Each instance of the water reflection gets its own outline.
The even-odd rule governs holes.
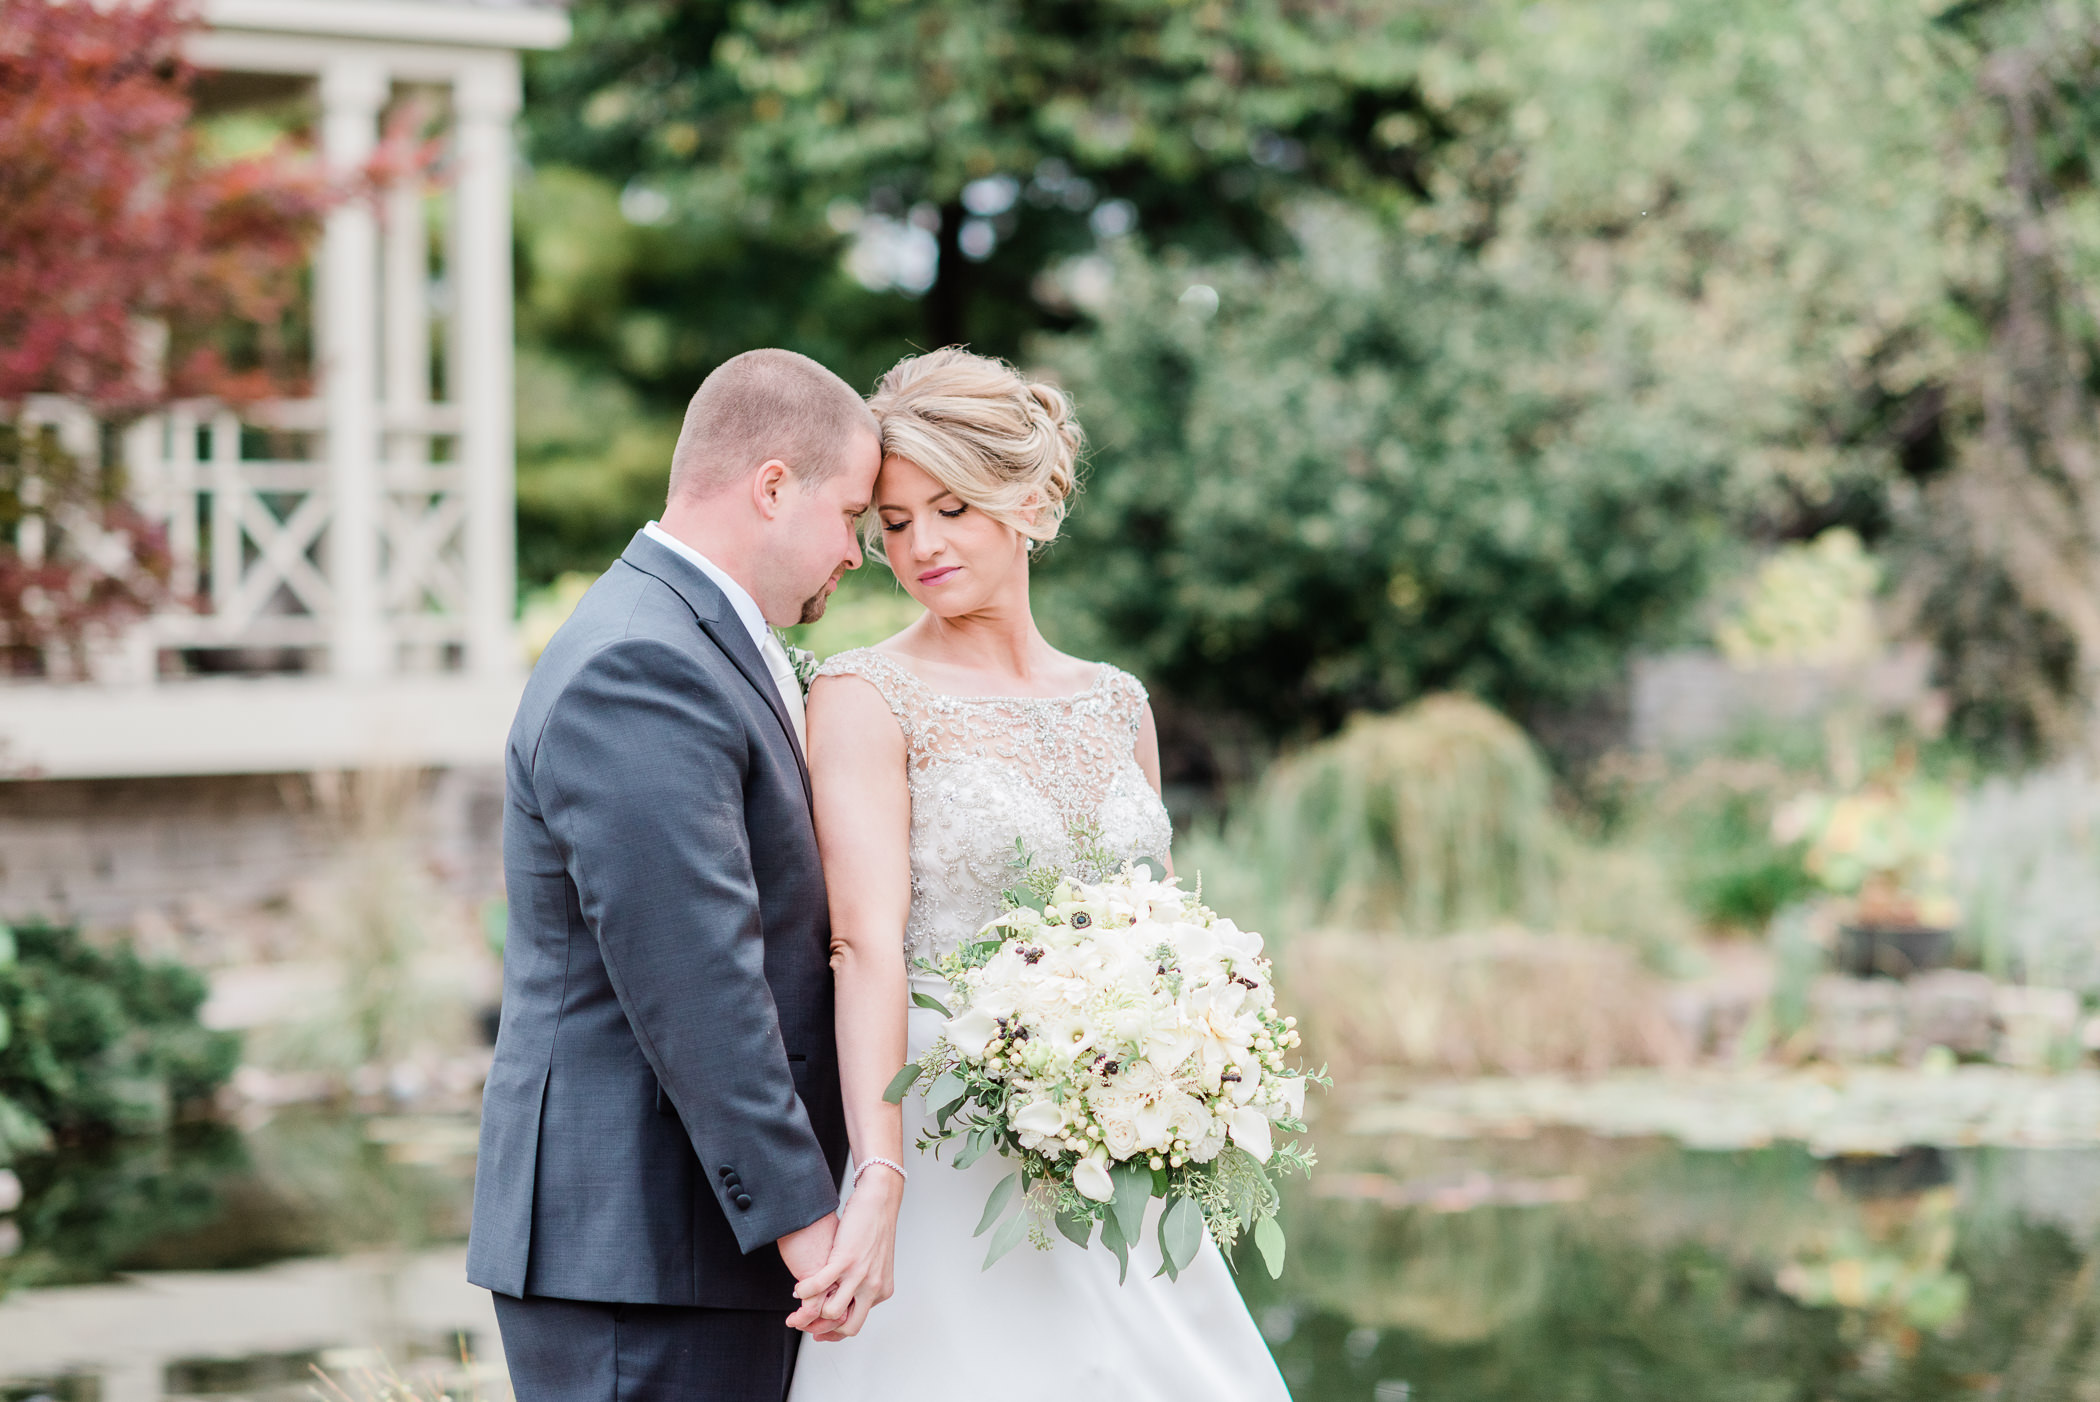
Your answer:
[[[104,1280],[119,1271],[222,1270],[381,1246],[412,1248],[464,1239],[470,1204],[473,1124],[459,1119],[360,1118],[307,1114],[282,1117],[246,1134],[220,1125],[192,1126],[166,1136],[41,1157],[19,1164],[25,1200],[16,1217],[21,1241],[13,1257],[0,1262],[0,1291]]]
[[[1250,1267],[1242,1282],[1300,1402],[1681,1402],[1923,1402],[2100,1396],[2100,1308],[2089,1247],[2100,1227],[2100,1152],[2069,1150],[1918,1150],[1883,1158],[1819,1159],[1796,1147],[1718,1153],[1568,1131],[1475,1141],[1336,1133],[1326,1136],[1323,1172],[1290,1203],[1291,1257],[1281,1282]],[[352,1368],[381,1348],[397,1363],[451,1358],[461,1332],[484,1359],[497,1351],[485,1295],[464,1284],[461,1247],[471,1183],[473,1126],[464,1120],[338,1119],[284,1119],[245,1135],[217,1129],[26,1166],[21,1251],[0,1265],[0,1402],[154,1402],[162,1398],[304,1402],[309,1364]]]
[[[24,1163],[19,1249],[0,1269],[0,1401],[153,1402],[163,1398],[309,1402],[312,1365],[344,1370],[388,1360],[398,1366],[456,1359],[462,1338],[480,1359],[500,1358],[487,1296],[465,1284],[462,1248],[471,1191],[473,1124],[460,1119],[359,1119],[311,1115],[287,1117],[245,1134],[216,1125]]]
[[[1243,1283],[1300,1401],[1428,1399],[1470,1402],[1583,1399],[1902,1399],[2084,1396],[2100,1379],[2100,1313],[2085,1252],[2100,1194],[2100,1155],[2078,1151],[1975,1150],[1880,1161],[1821,1161],[1795,1146],[1726,1154],[1564,1133],[1511,1142],[1453,1143],[1402,1138],[1336,1147],[1358,1160],[1294,1202],[1293,1254],[1279,1283],[1250,1269]],[[1561,1183],[1559,1202],[1503,1206],[1524,1184]]]

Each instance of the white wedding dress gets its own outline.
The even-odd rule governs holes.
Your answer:
[[[931,1123],[916,1092],[904,1102],[904,1160],[910,1172],[899,1221],[893,1298],[874,1309],[858,1337],[835,1343],[802,1342],[789,1402],[934,1402],[949,1398],[997,1397],[1002,1402],[1287,1402],[1288,1392],[1216,1246],[1206,1239],[1197,1260],[1174,1281],[1158,1275],[1157,1200],[1123,1284],[1113,1255],[1097,1243],[1083,1251],[1053,1232],[1046,1252],[1023,1242],[986,1271],[987,1236],[973,1237],[988,1195],[1013,1166],[995,1153],[960,1171],[912,1146]],[[1135,678],[1105,664],[1088,689],[1067,698],[965,698],[938,694],[885,654],[861,648],[833,656],[818,674],[853,674],[876,686],[896,717],[907,742],[912,900],[904,937],[909,958],[936,957],[953,949],[1001,909],[1001,893],[1014,883],[1017,838],[1037,861],[1071,868],[1081,852],[1165,858],[1171,837],[1167,814],[1133,757],[1145,695]],[[943,1019],[915,1007],[909,1013],[909,1056],[924,1053]],[[912,988],[942,997],[943,982],[915,971]]]

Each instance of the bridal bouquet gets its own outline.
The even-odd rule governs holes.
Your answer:
[[[921,993],[913,998],[949,1019],[922,1061],[904,1067],[888,1090],[893,1103],[921,1084],[937,1128],[919,1147],[959,1140],[954,1165],[965,1168],[994,1149],[1018,1164],[989,1198],[977,1234],[993,1231],[987,1268],[1028,1234],[1047,1247],[1046,1223],[1083,1248],[1096,1228],[1127,1276],[1129,1248],[1139,1239],[1149,1198],[1166,1200],[1157,1229],[1165,1273],[1173,1278],[1195,1258],[1205,1227],[1223,1249],[1249,1229],[1272,1276],[1281,1270],[1285,1247],[1273,1174],[1312,1169],[1312,1152],[1277,1135],[1300,1132],[1306,1083],[1326,1079],[1288,1068],[1287,1055],[1300,1041],[1294,1019],[1277,1014],[1261,936],[1215,914],[1147,861],[1099,883],[1077,884],[1052,871],[1026,868],[1021,884],[1007,894],[1009,908],[958,951],[925,968],[942,976],[953,990],[954,1010]]]

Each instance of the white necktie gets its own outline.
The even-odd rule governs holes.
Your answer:
[[[776,635],[767,631],[761,651],[768,667],[771,678],[792,721],[797,741],[807,751],[804,698],[798,677],[785,649]]]

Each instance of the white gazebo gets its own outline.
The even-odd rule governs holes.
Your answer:
[[[329,216],[315,266],[315,397],[232,410],[210,402],[181,403],[131,429],[124,450],[137,501],[167,528],[184,606],[147,620],[97,657],[88,680],[0,682],[0,776],[58,779],[309,771],[374,765],[494,764],[523,674],[514,639],[511,179],[520,51],[565,43],[570,24],[558,6],[458,0],[206,0],[191,56],[206,73],[311,86],[318,101],[320,151],[334,169],[355,170],[373,153],[390,110],[405,102],[443,115],[446,177],[430,190],[419,180],[373,202],[347,202]],[[77,406],[46,398],[25,407],[78,450],[92,451],[97,427]]]

